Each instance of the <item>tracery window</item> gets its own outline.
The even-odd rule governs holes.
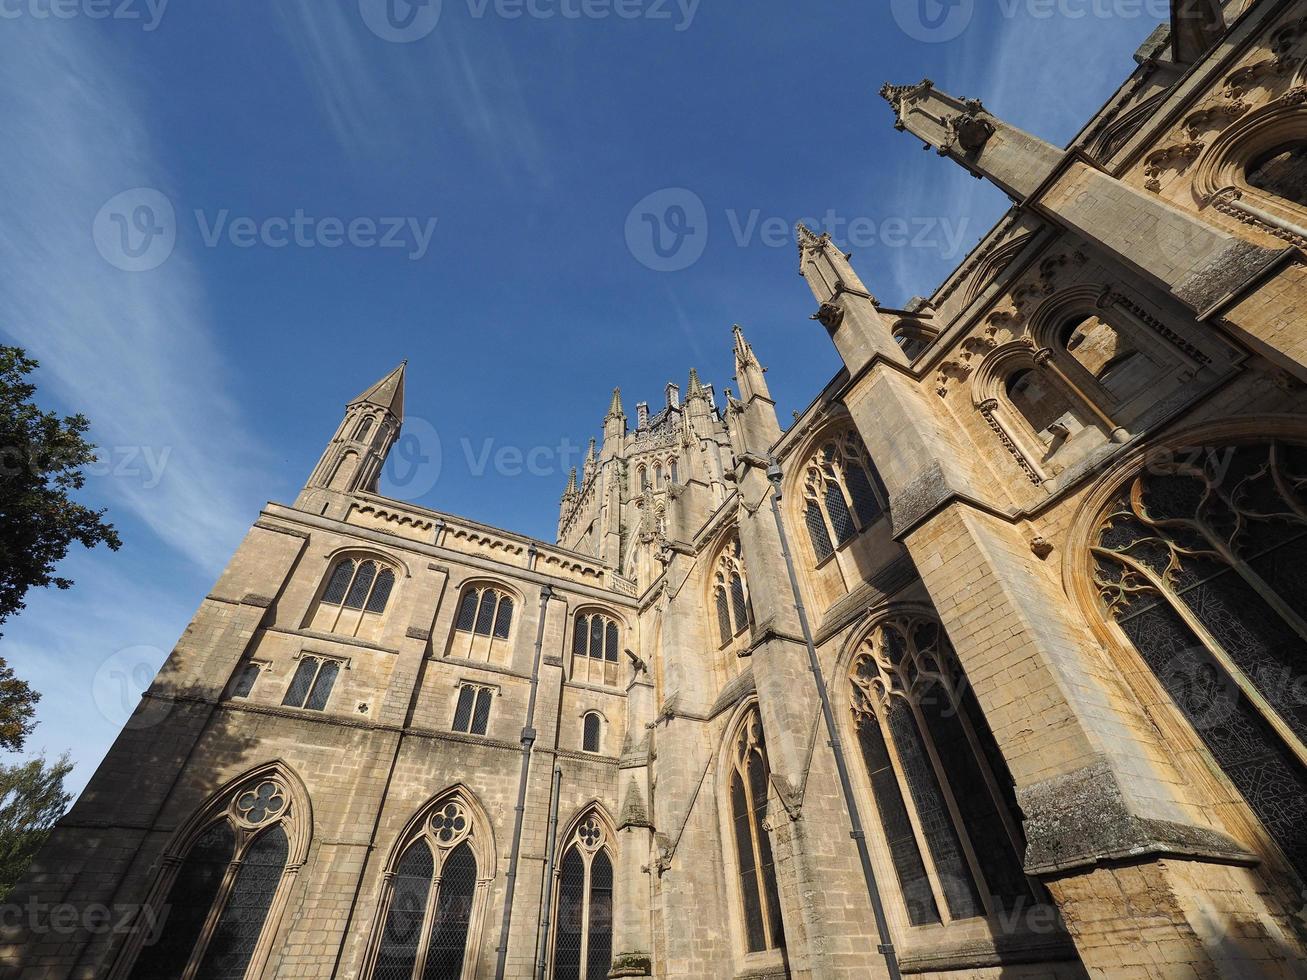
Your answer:
[[[805,520],[813,550],[818,562],[825,561],[838,548],[881,519],[888,510],[886,494],[861,438],[856,431],[851,428],[825,442],[807,465],[804,488]]]
[[[576,615],[573,626],[571,679],[579,682],[613,686],[619,682],[619,664],[621,644],[621,630],[615,618],[603,612],[582,610]]]
[[[513,596],[504,590],[490,585],[469,585],[462,592],[457,610],[453,636],[450,643],[449,656],[473,660],[502,662],[508,658],[510,647],[509,642],[515,605]]]
[[[718,624],[720,645],[725,647],[752,626],[752,609],[749,599],[739,538],[735,536],[726,547],[716,565],[713,581],[713,601]]]
[[[376,637],[396,581],[396,570],[386,562],[373,558],[355,557],[343,557],[333,566],[310,622],[309,628],[371,639]]]
[[[1208,449],[1166,462],[1153,461],[1146,471],[1129,481],[1102,520],[1091,550],[1096,586],[1106,612],[1135,647],[1174,706],[1186,720],[1290,863],[1307,878],[1307,706],[1295,681],[1307,664],[1307,575],[1307,448],[1284,441]]]
[[[599,753],[601,748],[601,741],[602,719],[598,713],[590,712],[583,717],[583,732],[582,743],[583,751],[590,753]]]
[[[267,956],[284,896],[291,839],[297,815],[288,783],[275,772],[251,778],[213,807],[213,817],[193,836],[174,870],[164,898],[156,907],[162,932],[147,938],[128,976],[134,980],[232,980],[259,975]]]
[[[476,970],[476,942],[482,925],[489,878],[479,878],[479,871],[489,877],[494,868],[484,857],[480,836],[484,831],[460,792],[440,800],[417,821],[389,871],[378,916],[379,932],[373,937],[370,968],[366,975],[373,980],[470,980]]]
[[[488,730],[489,719],[495,690],[489,687],[466,684],[460,687],[452,727],[453,731],[466,734],[485,735]]]
[[[766,824],[770,775],[760,715],[756,706],[749,711],[740,725],[733,740],[729,781],[729,809],[736,852],[738,880],[745,934],[745,947],[750,954],[785,948],[785,940],[771,844]]]
[[[282,705],[316,711],[324,711],[342,664],[337,660],[312,656],[301,656],[298,667],[284,696]]]
[[[648,471],[644,465],[638,466],[638,475],[640,491],[642,492],[650,487]]]
[[[232,698],[249,698],[264,666],[257,662],[249,662],[244,665],[237,674],[232,686],[231,694]]]
[[[1307,142],[1299,140],[1286,145],[1279,146],[1253,159],[1246,168],[1246,180],[1250,186],[1281,198],[1301,207],[1307,208]]]
[[[612,933],[614,877],[612,848],[608,832],[598,817],[592,813],[581,820],[571,835],[558,870],[557,904],[553,948],[553,980],[606,980],[612,964]]]
[[[1025,852],[1011,780],[977,702],[964,677],[947,638],[936,621],[915,615],[902,615],[881,623],[861,644],[851,664],[852,710],[872,793],[911,925],[919,926],[994,914],[1034,898],[1018,856]]]

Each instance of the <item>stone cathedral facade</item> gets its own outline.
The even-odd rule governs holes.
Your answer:
[[[27,978],[699,978],[1135,978],[1304,977],[1307,774],[1307,1],[1177,0],[1174,18],[1138,52],[1138,68],[1065,150],[927,82],[884,89],[900,129],[1010,195],[1013,207],[939,289],[898,311],[881,304],[831,239],[799,229],[799,262],[818,309],[803,342],[834,344],[846,366],[786,429],[779,424],[760,357],[737,327],[731,387],[690,379],[630,413],[619,393],[563,498],[555,544],[379,496],[375,481],[403,425],[404,367],[355,398],[296,502],[266,506],[98,771],[9,905],[0,953],[3,975]]]

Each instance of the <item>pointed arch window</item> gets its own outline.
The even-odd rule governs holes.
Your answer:
[[[573,624],[571,679],[579,682],[613,686],[619,682],[619,667],[621,648],[621,629],[615,617],[603,612],[591,610],[578,612]]]
[[[612,846],[605,825],[592,813],[583,819],[569,837],[558,872],[557,901],[553,947],[553,980],[607,980],[612,964],[612,933],[614,874]]]
[[[755,705],[747,714],[738,728],[732,744],[731,766],[728,779],[729,811],[736,854],[738,882],[745,936],[745,947],[750,954],[785,948],[785,940],[771,844],[766,825],[770,775],[760,716]]]
[[[679,472],[679,464],[677,458],[672,458],[669,463],[670,484],[675,485],[680,485]]]
[[[602,719],[598,713],[590,712],[583,717],[583,734],[582,743],[583,751],[590,753],[599,753],[601,748]]]
[[[713,605],[718,625],[720,646],[727,647],[752,627],[753,618],[740,544],[738,536],[733,536],[724,549],[716,564],[713,577]]]
[[[1116,623],[1151,671],[1162,692],[1189,725],[1291,866],[1307,879],[1307,712],[1299,686],[1285,680],[1301,676],[1307,655],[1307,446],[1286,442],[1265,442],[1208,449],[1170,463],[1155,462],[1128,482],[1100,521],[1091,550],[1094,580],[1105,614]]]
[[[991,915],[1033,899],[1033,891],[1020,866],[1024,846],[1011,778],[942,628],[932,619],[910,614],[883,621],[861,644],[851,664],[852,709],[866,771],[910,924],[918,926]]]
[[[414,822],[387,874],[378,917],[379,926],[370,945],[369,964],[364,975],[374,980],[470,980],[475,975],[477,943],[485,917],[486,899],[494,865],[488,858],[485,832],[462,793],[441,800]]]
[[[806,466],[804,488],[804,518],[812,548],[818,563],[825,561],[838,549],[884,517],[888,510],[886,493],[861,438],[855,430],[851,428],[824,443]]]
[[[506,662],[510,653],[509,642],[515,608],[514,598],[505,590],[488,585],[468,585],[461,594],[455,620],[454,633],[450,643],[449,656],[490,662]]]
[[[163,923],[158,935],[136,937],[124,954],[136,958],[129,971],[122,974],[133,980],[201,980],[258,976],[266,963],[289,886],[298,864],[291,866],[292,837],[299,855],[308,847],[296,825],[300,821],[287,781],[274,773],[252,778],[208,808],[212,816],[167,867],[157,887],[159,899],[151,903],[158,913],[148,921]]]
[[[1290,202],[1302,208],[1307,208],[1307,140],[1298,139],[1287,144],[1280,145],[1254,158],[1246,167],[1246,181],[1252,187]]]
[[[650,484],[648,471],[645,465],[638,466],[638,475],[640,491],[642,492],[649,488]]]
[[[374,421],[371,416],[367,416],[360,422],[355,435],[355,440],[361,442],[365,442],[371,431]]]
[[[353,556],[339,559],[329,574],[309,624],[312,629],[369,639],[374,639],[379,635],[384,615],[396,582],[396,570],[392,565],[378,558]]]

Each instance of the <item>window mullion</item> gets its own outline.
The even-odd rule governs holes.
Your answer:
[[[591,856],[583,849],[579,849],[583,859],[584,871],[582,897],[581,940],[580,955],[580,980],[587,980],[588,968],[588,955],[591,885]]]
[[[1008,805],[1003,796],[996,777],[992,770],[978,734],[975,730],[968,715],[963,709],[959,700],[952,691],[945,688],[948,692],[952,709],[959,720],[966,735],[974,759],[984,780],[1016,854],[1022,854],[1025,847],[1024,836],[1013,818]]]
[[[953,823],[963,854],[974,880],[987,916],[992,916],[995,911],[990,887],[983,873],[945,769],[938,755],[932,732],[923,715],[915,698],[909,698],[909,703],[938,784]]]
[[[229,899],[244,856],[244,844],[239,841],[233,852],[233,858],[228,865],[221,884],[210,908],[209,912],[186,967],[179,980],[193,980],[201,964],[222,913]]]
[[[1242,695],[1246,697],[1271,726],[1302,765],[1307,766],[1307,748],[1273,705],[1269,703],[1257,687],[1183,600],[1159,577],[1148,567],[1124,554],[1094,547],[1093,554],[1119,562],[1144,577],[1159,595],[1183,621],[1227,674],[1237,685]]]
[[[946,924],[954,920],[943,889],[934,854],[920,821],[917,799],[906,777],[906,771],[884,709],[879,698],[872,698],[871,702],[875,713],[874,720],[880,727],[893,773],[899,786],[900,794],[917,842],[917,849],[921,857],[940,917],[940,922]],[[889,693],[888,698],[896,697]]]
[[[759,898],[759,902],[764,929],[764,945],[767,950],[773,948],[773,934],[765,876],[762,866],[761,847],[759,837],[764,831],[756,822],[756,801],[753,794],[752,783],[749,773],[749,756],[752,750],[745,755],[743,769],[741,773],[748,813],[748,824],[751,834],[751,843],[754,854],[754,875]]]
[[[848,484],[845,469],[851,463],[845,458],[841,458],[838,464],[834,468],[836,476],[835,481],[844,496],[846,508],[857,532],[861,533],[865,528],[863,524]]]
[[[425,970],[431,936],[434,928],[435,913],[439,906],[439,897],[443,873],[444,853],[438,848],[433,848],[434,861],[432,883],[424,913],[422,927],[420,931],[417,954],[413,976],[413,980],[422,980]]]

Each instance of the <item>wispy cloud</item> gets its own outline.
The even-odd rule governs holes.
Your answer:
[[[491,31],[478,32],[474,47],[466,23],[459,23],[460,5],[449,4],[435,32],[411,45],[384,41],[368,30],[356,2],[333,0],[286,0],[275,7],[285,36],[338,143],[359,160],[372,161],[426,138],[444,139],[451,150],[475,148],[507,180],[526,174],[541,182],[548,180],[541,133],[529,110],[515,60]]]
[[[6,26],[0,59],[0,86],[7,92],[6,137],[0,149],[0,260],[0,329],[42,361],[41,386],[92,419],[93,436],[106,455],[109,474],[92,488],[113,508],[128,508],[167,545],[207,568],[221,567],[248,520],[260,451],[224,390],[225,367],[215,349],[207,293],[183,244],[158,270],[136,273],[116,269],[96,250],[91,224],[106,201],[123,191],[146,185],[169,195],[170,179],[156,161],[143,83],[80,25],[28,21]]]

